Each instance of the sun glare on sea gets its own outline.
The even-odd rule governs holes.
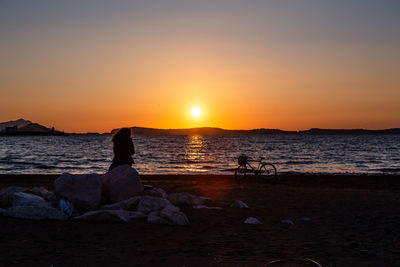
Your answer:
[[[201,111],[200,108],[196,107],[195,106],[192,110],[192,114],[194,117],[198,117],[201,115]]]

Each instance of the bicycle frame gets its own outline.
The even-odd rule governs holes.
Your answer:
[[[250,164],[248,160],[246,160],[246,164],[244,165],[248,165],[251,168],[255,175],[259,175],[261,171],[261,167],[263,166],[262,161],[263,158],[260,158],[258,162],[258,164],[257,169],[256,169]]]

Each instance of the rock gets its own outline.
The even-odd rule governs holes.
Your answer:
[[[142,197],[140,196],[134,196],[136,197],[129,198],[129,199],[118,202],[112,204],[101,206],[100,210],[128,210],[130,211],[135,210],[135,209],[137,205],[140,201]]]
[[[168,221],[167,221],[160,216],[160,211],[154,211],[149,214],[148,214],[147,218],[147,222],[149,223],[156,224],[168,224]]]
[[[93,210],[97,208],[100,204],[101,200],[102,186],[102,182],[101,177],[97,174],[71,175],[73,174],[64,173],[54,181],[55,192],[58,194],[72,202],[77,209],[84,210]]]
[[[285,224],[295,225],[294,224],[294,222],[293,221],[289,219],[285,219],[285,220],[280,221]]]
[[[252,217],[248,217],[244,222],[244,223],[249,224],[263,224],[256,218]]]
[[[50,202],[47,201],[43,198],[39,196],[32,194],[21,192],[16,192],[15,194],[14,192],[13,206],[30,206],[35,207],[39,206],[48,207],[52,207]]]
[[[168,196],[164,190],[160,188],[153,188],[151,189],[145,189],[142,193],[141,195],[144,196],[148,195],[149,196],[158,197],[162,198],[167,199]]]
[[[28,191],[30,192],[30,193],[35,195],[40,196],[49,201],[50,201],[53,207],[57,207],[60,199],[54,192],[49,191],[45,188],[41,186],[42,187],[34,187]]]
[[[163,209],[171,204],[168,200],[161,198],[154,197],[148,196],[144,196],[140,201],[137,207],[137,210],[147,214],[151,213],[153,211],[157,211]]]
[[[53,207],[57,207],[60,200],[60,196],[59,198],[54,192],[50,192],[50,191],[46,194],[45,199],[46,199],[51,203]]]
[[[46,195],[50,192],[47,189],[41,186],[39,187],[34,187],[28,191],[30,192],[30,193],[35,195],[40,196],[44,198],[46,198]]]
[[[19,192],[24,192],[28,190],[28,188],[24,187],[11,186],[0,190],[0,207],[3,208],[7,208],[12,206],[13,201],[14,197],[14,193]]]
[[[181,192],[183,193],[176,193],[170,194],[168,195],[168,199],[171,203],[175,205],[186,204],[192,206],[197,205],[201,205],[205,203],[206,201],[210,201],[211,199],[209,198],[197,196],[190,194],[186,192]]]
[[[102,177],[104,196],[114,203],[130,198],[137,195],[143,191],[143,186],[138,173],[134,168],[132,168],[128,165],[121,165],[106,173]]]
[[[211,207],[203,205],[196,205],[192,207],[195,209],[207,209],[218,210],[222,210],[222,208],[220,207]]]
[[[249,208],[247,204],[240,200],[235,200],[230,206],[230,207],[237,208],[247,208],[245,209]]]
[[[47,219],[52,220],[65,220],[69,217],[68,216],[62,213],[57,209],[50,206],[13,206],[5,211],[4,214],[6,216],[18,218],[37,220],[43,220]]]
[[[141,212],[134,211],[116,210],[100,210],[98,211],[91,211],[87,212],[80,216],[72,218],[74,219],[72,220],[81,221],[102,222],[127,222],[133,219],[140,218],[146,218],[146,215]]]
[[[164,219],[166,220],[171,224],[181,225],[185,225],[189,223],[189,221],[186,215],[182,212],[180,210],[178,207],[171,205],[169,205],[159,212],[159,216]]]

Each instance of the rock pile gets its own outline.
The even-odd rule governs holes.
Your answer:
[[[185,225],[190,221],[177,205],[183,204],[193,206],[203,205],[209,198],[192,195],[188,193],[182,193],[168,194],[161,188],[144,189],[137,171],[128,165],[120,166],[101,176],[97,174],[87,174],[83,175],[63,174],[54,181],[55,192],[51,192],[42,187],[35,187],[31,189],[20,187],[10,187],[0,190],[0,214],[12,217],[36,220],[66,220],[70,218],[77,221],[127,222],[133,219],[146,218],[148,223],[180,225]],[[101,205],[102,200],[108,200],[109,204]]]

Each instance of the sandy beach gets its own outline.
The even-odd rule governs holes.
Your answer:
[[[280,259],[287,262],[270,266],[315,266],[303,259],[307,258],[317,261],[323,266],[400,266],[400,176],[280,176],[278,182],[274,183],[249,180],[239,184],[230,176],[162,175],[142,176],[143,183],[162,188],[168,193],[185,192],[210,197],[215,201],[209,205],[222,207],[222,210],[201,210],[190,207],[181,207],[191,222],[186,226],[154,225],[140,219],[127,223],[95,223],[47,221],[34,221],[0,217],[1,240],[0,249],[3,266],[211,266],[263,266],[272,261]],[[41,185],[51,190],[57,175],[0,175],[0,188],[14,185],[30,187]],[[244,201],[250,209],[236,209],[228,206],[236,199]],[[255,217],[264,224],[250,225],[242,223],[249,217]],[[281,222],[290,219],[294,224]]]

